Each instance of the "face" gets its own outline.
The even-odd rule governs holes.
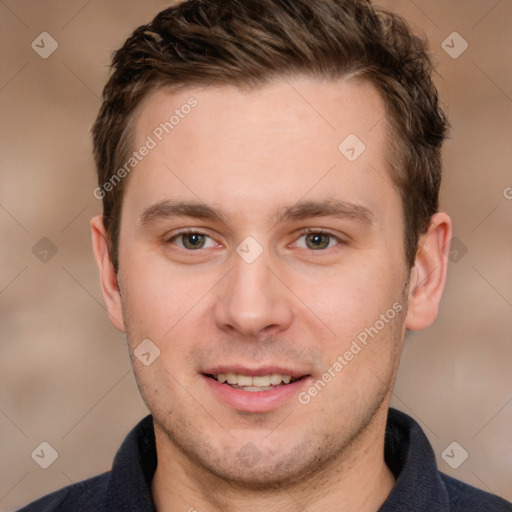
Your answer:
[[[154,417],[157,443],[179,453],[192,465],[235,482],[261,486],[303,477],[340,456],[370,428],[378,413],[387,409],[404,336],[408,270],[404,259],[402,210],[399,194],[390,182],[386,160],[386,129],[382,100],[370,84],[333,82],[302,78],[289,83],[279,80],[250,93],[228,87],[187,89],[175,94],[161,90],[147,99],[135,123],[134,148],[146,145],[150,137],[155,143],[131,173],[124,197],[119,244],[119,286],[122,305],[122,320],[127,331],[135,375],[144,399]],[[147,367],[134,355],[143,339],[147,361],[159,356]],[[160,127],[177,108],[179,119],[167,133]]]

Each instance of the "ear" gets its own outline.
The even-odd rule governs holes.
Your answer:
[[[102,215],[100,214],[91,219],[91,224],[92,243],[94,256],[99,267],[101,288],[103,297],[111,323],[122,332],[126,332],[123,315],[121,301],[121,297],[116,274],[114,267],[111,261],[107,243],[108,237],[107,232],[104,226]]]
[[[406,318],[405,327],[410,330],[421,330],[431,325],[437,317],[440,302],[445,286],[449,251],[452,233],[452,226],[450,217],[446,213],[439,212],[432,216],[427,232],[420,236],[414,266],[411,270],[408,309]]]

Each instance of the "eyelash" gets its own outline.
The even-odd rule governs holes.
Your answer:
[[[344,243],[340,238],[327,230],[319,230],[315,228],[305,228],[300,231],[300,235],[297,239],[297,240],[303,236],[310,234],[321,234],[329,236],[332,239],[337,240],[335,241],[339,243],[336,245],[340,245]],[[311,250],[314,252],[322,252],[328,249],[322,249],[324,250],[315,251]]]
[[[207,237],[213,239],[208,233],[198,230],[191,229],[187,229],[179,232],[166,239],[166,243],[168,244],[172,244],[175,240],[186,235],[195,234]],[[199,250],[196,250],[196,251],[180,247],[177,248],[189,252],[195,252]]]
[[[313,228],[304,228],[300,232],[299,238],[298,236],[293,243],[296,243],[300,238],[309,234],[319,234],[326,235],[333,239],[337,242],[336,246],[345,244],[338,236],[337,236],[325,230],[320,230]],[[208,233],[198,230],[189,229],[178,232],[171,237],[166,240],[166,243],[170,244],[180,237],[191,234],[195,234],[204,236],[213,239]],[[198,252],[200,249],[193,250],[180,247],[178,248],[191,253]],[[316,251],[312,249],[309,250],[312,252],[324,252],[329,249],[333,249],[333,247],[329,247],[325,249],[320,249]]]

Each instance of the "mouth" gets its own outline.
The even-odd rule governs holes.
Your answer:
[[[297,401],[294,400],[300,391],[311,383],[312,375],[304,371],[293,369],[283,365],[282,366],[270,365],[253,368],[243,365],[223,365],[204,369],[201,373],[203,380],[206,385],[206,393],[211,396],[214,402],[227,406],[232,410],[248,413],[262,413],[274,411],[284,406],[290,406]]]
[[[205,374],[205,376],[218,382],[226,385],[232,388],[249,392],[259,392],[270,391],[294,383],[308,376],[306,375],[295,377],[289,374],[274,373],[270,373],[262,375],[251,375],[229,372],[227,373]]]

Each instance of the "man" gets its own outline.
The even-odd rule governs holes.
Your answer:
[[[103,214],[91,221],[94,253],[99,266],[103,296],[112,323],[127,335],[136,381],[151,414],[130,433],[117,454],[111,472],[53,493],[22,510],[27,511],[220,511],[307,510],[379,512],[396,511],[511,511],[512,504],[439,473],[427,437],[410,417],[389,407],[406,330],[423,330],[435,320],[445,281],[452,222],[438,208],[442,145],[448,125],[438,103],[425,43],[411,33],[404,20],[363,0],[263,0],[253,1],[189,0],[160,13],[151,23],[137,29],[113,58],[113,69],[92,134],[99,181],[94,194],[103,200]]]

